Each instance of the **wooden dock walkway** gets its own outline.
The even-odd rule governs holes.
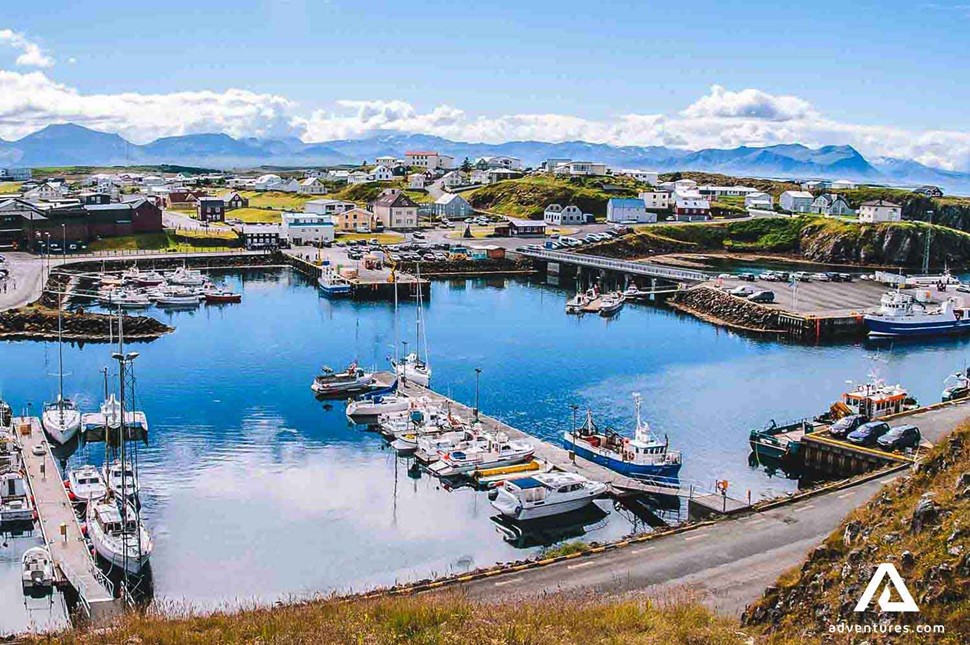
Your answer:
[[[38,523],[55,565],[58,584],[69,584],[77,593],[81,606],[91,621],[100,622],[113,618],[122,612],[122,600],[114,598],[111,583],[98,569],[81,531],[75,512],[67,494],[38,417],[16,417],[13,422],[18,442],[22,449],[22,458],[38,516]]]
[[[715,493],[701,491],[689,484],[682,484],[677,486],[660,483],[649,483],[629,477],[578,456],[562,447],[542,440],[491,417],[480,413],[478,418],[486,432],[503,432],[512,439],[527,440],[535,446],[535,458],[553,466],[557,470],[575,473],[596,481],[607,483],[612,495],[618,497],[640,494],[667,495],[683,497],[715,513],[731,513],[746,507],[748,503]],[[475,418],[473,409],[427,388],[409,382],[405,385],[399,384],[399,390],[411,398],[426,397],[443,408],[451,410],[469,422]],[[390,384],[395,378],[393,374],[384,372],[376,375],[381,382]],[[427,455],[417,454],[418,458],[429,459]]]

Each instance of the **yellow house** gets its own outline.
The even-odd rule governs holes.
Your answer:
[[[374,213],[361,208],[353,208],[342,212],[333,214],[333,218],[337,231],[342,232],[354,232],[371,231],[374,227]]]

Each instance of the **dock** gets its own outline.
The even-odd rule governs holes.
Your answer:
[[[534,458],[552,466],[556,470],[574,473],[607,484],[610,496],[621,497],[642,494],[676,496],[688,499],[690,507],[696,507],[709,514],[730,514],[748,507],[748,503],[713,491],[704,491],[697,483],[685,482],[677,484],[644,481],[626,476],[576,455],[562,447],[540,439],[479,412],[478,419],[486,432],[506,434],[512,440],[527,440],[535,446]],[[474,409],[429,389],[409,382],[405,384],[399,384],[399,390],[411,398],[426,397],[438,406],[451,411],[469,421],[475,418]],[[377,374],[378,381],[385,383],[393,382],[395,376],[387,371]],[[424,455],[419,452],[415,456],[423,462],[433,459],[428,455]]]
[[[356,276],[346,278],[352,286],[352,298],[358,300],[386,300],[393,299],[396,286],[399,298],[407,299],[414,296],[419,285],[422,291],[422,296],[426,298],[430,296],[431,282],[424,278],[419,279],[410,273],[396,272],[392,281],[390,267],[383,265],[378,268],[366,268],[363,263],[355,262],[348,264],[346,258],[341,261],[340,256],[328,253],[329,249],[322,249],[318,255],[312,260],[290,251],[284,251],[282,255],[288,265],[315,281],[321,276],[323,266],[320,261],[329,261],[331,266],[345,268],[353,268],[356,272]]]
[[[114,597],[113,585],[98,568],[86,542],[38,417],[15,417],[13,422],[28,481],[34,500],[38,524],[55,566],[57,586],[68,586],[76,592],[80,606],[88,619],[97,624],[119,616],[123,609],[122,600]]]

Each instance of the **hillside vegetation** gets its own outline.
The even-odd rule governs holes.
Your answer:
[[[833,623],[872,624],[883,622],[900,625],[941,624],[948,633],[931,639],[910,634],[897,642],[939,642],[966,643],[970,637],[970,424],[966,423],[933,449],[913,476],[886,487],[878,497],[851,514],[799,568],[783,576],[775,586],[768,589],[763,598],[748,609],[743,620],[747,625],[757,626],[769,634],[791,639],[826,635]],[[878,565],[886,562],[894,563],[919,608],[919,613],[880,614],[874,602],[869,611],[857,613],[853,610]],[[866,636],[854,641],[888,642],[892,639]]]
[[[913,222],[869,224],[815,216],[803,216],[794,218],[769,218],[732,222],[683,225],[654,225],[639,228],[632,234],[585,248],[584,252],[622,258],[640,258],[663,253],[717,251],[755,252],[794,255],[816,262],[842,264],[919,266],[922,261],[926,234],[931,231],[931,265],[961,266],[970,264],[970,234],[946,227]]]
[[[645,186],[625,177],[596,178],[588,177],[561,178],[550,175],[536,175],[513,180],[503,181],[483,187],[464,195],[475,209],[521,218],[542,219],[545,208],[550,204],[557,203],[564,206],[574,204],[584,211],[600,217],[605,217],[607,201],[612,197],[635,197]]]

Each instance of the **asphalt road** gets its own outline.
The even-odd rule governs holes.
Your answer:
[[[786,570],[799,564],[811,549],[833,531],[850,511],[873,497],[883,484],[904,474],[894,473],[838,491],[814,497],[789,505],[611,551],[528,570],[464,583],[459,588],[471,598],[485,600],[506,600],[539,596],[550,593],[589,592],[616,594],[656,593],[689,587],[702,594],[704,603],[717,612],[737,616]]]

